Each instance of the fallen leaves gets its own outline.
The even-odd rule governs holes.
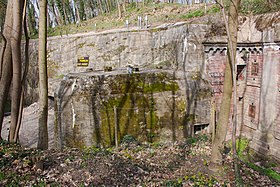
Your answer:
[[[234,173],[232,169],[232,160],[229,156],[225,163],[227,168],[225,178],[218,181],[212,177],[207,167],[211,151],[211,147],[209,142],[205,140],[201,140],[194,143],[184,142],[177,142],[171,145],[153,144],[145,143],[140,145],[140,143],[124,144],[117,149],[89,148],[82,151],[77,149],[66,148],[62,150],[48,150],[43,152],[39,152],[34,149],[25,149],[17,145],[1,143],[0,152],[0,186],[12,185],[17,186],[110,186],[218,186],[225,185],[230,186],[234,184]],[[269,179],[268,177],[257,172],[243,164],[241,168],[242,179],[246,185],[257,186],[279,186],[279,184]]]

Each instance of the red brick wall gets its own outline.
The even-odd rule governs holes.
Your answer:
[[[247,73],[246,86],[244,96],[244,103],[243,118],[244,116],[243,123],[244,125],[251,128],[256,129],[258,128],[259,118],[260,108],[259,110],[260,104],[260,93],[261,81],[263,65],[263,57],[262,53],[251,53],[250,51],[249,55],[249,59],[247,63]],[[253,112],[249,109],[254,109],[254,112]]]
[[[216,105],[218,110],[222,99],[223,85],[224,79],[224,75],[226,59],[226,50],[217,50],[215,51],[211,51],[207,54],[208,56],[208,61],[206,65],[206,69],[207,79],[209,80]]]
[[[237,129],[243,132],[241,134],[252,140],[251,147],[264,154],[268,154],[280,159],[279,151],[280,153],[280,50],[279,45],[271,44],[257,45],[252,44],[238,49],[237,56],[237,63],[240,69],[246,64],[246,73],[241,75],[240,77],[247,77],[237,81],[237,95],[238,99],[237,104],[238,125]],[[217,47],[217,45],[206,46],[206,53],[206,74],[213,92],[213,98],[216,102],[218,111],[222,98],[223,83],[226,58],[225,49],[221,54],[221,49],[226,48],[223,46]],[[268,105],[276,109],[276,119],[274,120],[267,117],[268,116],[275,116],[274,113],[270,113]],[[267,90],[275,103],[269,103],[269,105],[265,102],[271,100],[267,96]],[[228,140],[230,138],[231,132],[231,121],[229,120]],[[274,80],[277,84],[277,93],[274,89]],[[267,109],[261,109],[263,103]],[[273,122],[269,124],[265,124],[267,120]],[[271,73],[271,75],[264,75],[264,73]],[[272,82],[268,82],[270,77]],[[274,71],[274,67],[278,71]],[[269,71],[271,68],[273,71]],[[272,112],[275,112],[273,108]]]
[[[237,108],[238,116],[238,123],[237,132],[241,131],[241,125],[243,124],[247,127],[253,130],[257,130],[259,119],[259,113],[260,93],[263,59],[262,50],[251,50],[251,48],[239,48],[237,54],[237,64],[242,65],[246,64],[245,71],[245,79],[237,82],[237,94],[238,104]],[[226,51],[224,47],[223,47],[210,50],[206,55],[207,62],[206,63],[206,69],[207,79],[209,80],[212,91],[213,97],[216,104],[217,112],[219,114],[220,105],[222,100],[224,75],[226,59]],[[231,138],[232,115],[230,115],[229,123],[228,138]],[[249,108],[254,108],[254,115],[250,114]],[[243,60],[244,52],[246,51],[248,59]],[[232,112],[233,110],[233,104],[232,106]]]

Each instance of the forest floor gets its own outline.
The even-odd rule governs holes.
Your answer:
[[[184,142],[167,145],[156,143],[138,143],[128,136],[118,148],[98,148],[92,147],[81,150],[70,148],[66,148],[62,150],[55,150],[39,151],[35,149],[28,149],[2,141],[0,148],[0,186],[234,186],[234,174],[231,154],[225,155],[223,170],[223,175],[214,177],[208,167],[211,144],[207,136],[202,135],[194,138],[191,138]],[[270,178],[262,172],[253,169],[244,163],[240,163],[241,175],[245,186],[280,186],[280,182]]]

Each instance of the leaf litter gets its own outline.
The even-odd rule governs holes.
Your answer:
[[[207,140],[199,140],[195,143],[185,142],[176,142],[172,144],[146,143],[141,144],[136,142],[126,143],[117,148],[101,148],[91,147],[81,150],[73,148],[65,148],[61,150],[52,149],[44,151],[39,151],[35,149],[26,149],[17,144],[12,144],[2,141],[0,149],[0,186],[234,186],[234,180],[233,163],[231,155],[227,155],[224,165],[225,171],[225,175],[216,179],[208,168],[211,151],[211,143]],[[245,164],[241,162],[241,174],[243,181],[246,186],[280,186],[279,182],[271,180],[270,178],[252,169]]]

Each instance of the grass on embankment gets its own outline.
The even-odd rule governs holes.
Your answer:
[[[277,181],[280,182],[280,174],[274,170],[272,169],[277,165],[276,162],[274,160],[267,157],[261,158],[256,152],[250,148],[249,147],[249,140],[244,138],[239,138],[236,143],[237,151],[238,156],[241,161],[249,167],[256,171],[257,171],[264,175],[268,176],[268,177]],[[261,166],[255,164],[255,162],[254,162],[256,158],[260,158],[267,163],[261,165]]]

